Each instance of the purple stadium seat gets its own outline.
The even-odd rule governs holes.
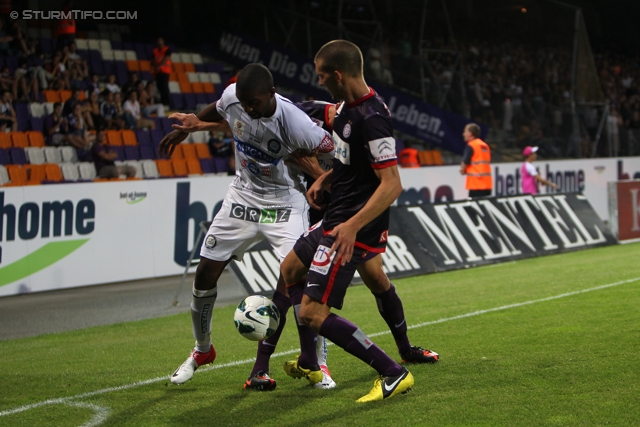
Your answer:
[[[116,66],[116,70],[115,72],[117,80],[119,85],[122,86],[129,80],[129,73],[127,68],[126,67],[126,63],[123,61],[115,61]]]
[[[182,94],[180,93],[171,93],[170,96],[170,108],[174,110],[179,110],[184,109],[184,98]]]
[[[192,94],[187,93],[185,94],[184,95],[185,105],[185,109],[190,110],[195,110],[196,108],[196,99],[195,94],[191,93]]]
[[[156,158],[154,148],[152,145],[141,145],[138,147],[139,149],[141,159],[147,159],[152,160]]]
[[[214,173],[216,172],[215,167],[214,160],[211,158],[207,159],[200,159],[201,168],[204,174],[205,173]]]
[[[124,147],[120,146],[109,146],[110,149],[116,152],[118,156],[116,160],[120,160],[122,161],[126,159],[124,149]]]
[[[125,42],[122,43],[122,49],[125,50],[134,50],[134,43],[125,41]]]
[[[43,54],[48,54],[53,53],[54,49],[54,47],[53,40],[49,38],[40,38],[39,41],[39,46]]]
[[[111,40],[111,46],[113,50],[128,50],[123,48],[124,43],[119,41]]]
[[[14,105],[16,112],[16,113],[18,120],[23,119],[28,119],[29,117],[29,113],[28,104],[24,102],[18,102]]]
[[[135,131],[136,136],[139,145],[151,145],[150,133],[148,131],[140,129]]]
[[[154,130],[150,131],[150,137],[152,144],[156,147],[157,147],[164,136],[165,134],[163,130],[157,128]]]
[[[215,168],[217,173],[226,172],[229,170],[228,164],[228,160],[225,158],[217,157],[213,157]]]
[[[10,164],[10,159],[8,151],[5,149],[1,149],[0,147],[0,164],[5,165]]]
[[[30,126],[31,130],[38,131],[42,133],[43,131],[43,120],[44,119],[40,118],[31,117],[30,120]]]
[[[26,163],[27,163],[26,156],[23,148],[13,147],[8,149],[9,155],[11,162],[9,163],[14,164],[18,164],[22,165]]]
[[[135,43],[134,48],[134,49],[139,60],[149,59],[147,54],[143,43]]]
[[[9,69],[12,74],[13,74],[18,67],[18,57],[8,56],[6,57],[5,58],[5,65],[10,68]]]
[[[208,105],[209,104],[216,102],[219,98],[220,94],[218,93],[207,93],[205,94]]]
[[[160,117],[158,121],[159,121],[159,126],[156,128],[164,130],[165,132],[169,132],[173,130],[171,126],[172,125],[172,121],[167,117]]]
[[[405,140],[401,139],[396,139],[396,153],[398,153],[404,149],[405,145]]]
[[[95,73],[99,75],[105,75],[103,64],[103,62],[101,59],[97,59],[92,57],[90,60],[89,65],[92,72]]]
[[[206,72],[206,68],[205,64],[194,64],[195,66],[195,71],[198,72]]]
[[[209,104],[209,102],[207,102],[207,98],[205,94],[203,93],[197,93],[196,96],[196,103],[199,104]]]
[[[124,146],[124,153],[126,160],[140,160],[140,152],[138,151],[138,147],[134,146]]]
[[[140,80],[150,81],[154,81],[154,78],[151,72],[147,71],[140,71],[139,74]]]
[[[105,60],[102,62],[104,73],[105,75],[114,74],[116,74],[116,70],[115,61],[111,60]]]
[[[82,49],[78,49],[77,52],[79,56],[88,62],[90,61],[90,55],[89,50]]]

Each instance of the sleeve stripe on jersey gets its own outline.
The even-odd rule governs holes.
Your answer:
[[[390,167],[397,165],[397,159],[393,159],[393,160],[386,161],[378,163],[372,163],[371,165],[373,169],[382,169]]]

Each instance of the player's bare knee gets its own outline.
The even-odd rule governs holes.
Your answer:
[[[292,250],[282,263],[280,269],[285,284],[292,284],[300,282],[305,276],[308,270]]]
[[[196,271],[194,283],[194,289],[203,290],[210,290],[217,287],[217,282],[226,264],[223,262],[210,260],[206,258],[202,257]]]

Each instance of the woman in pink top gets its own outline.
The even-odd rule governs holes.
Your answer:
[[[538,147],[528,146],[524,148],[523,153],[525,160],[521,168],[522,182],[522,194],[537,194],[538,190],[537,186],[538,182],[558,190],[558,186],[554,183],[542,178],[535,167],[532,162],[536,160],[537,156]]]

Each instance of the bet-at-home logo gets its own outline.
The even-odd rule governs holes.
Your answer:
[[[14,204],[5,202],[5,193],[0,191],[0,286],[14,283],[27,277],[54,264],[72,253],[88,241],[90,234],[95,230],[96,207],[94,201],[90,199],[82,199],[75,203],[71,200],[57,201],[27,202]],[[14,253],[26,242],[31,242],[35,246],[44,243],[40,247],[13,261],[8,264],[3,259],[3,249],[8,253]]]
[[[120,199],[125,199],[127,204],[135,204],[140,202],[145,199],[146,199],[148,193],[144,192],[121,192],[120,195]]]

